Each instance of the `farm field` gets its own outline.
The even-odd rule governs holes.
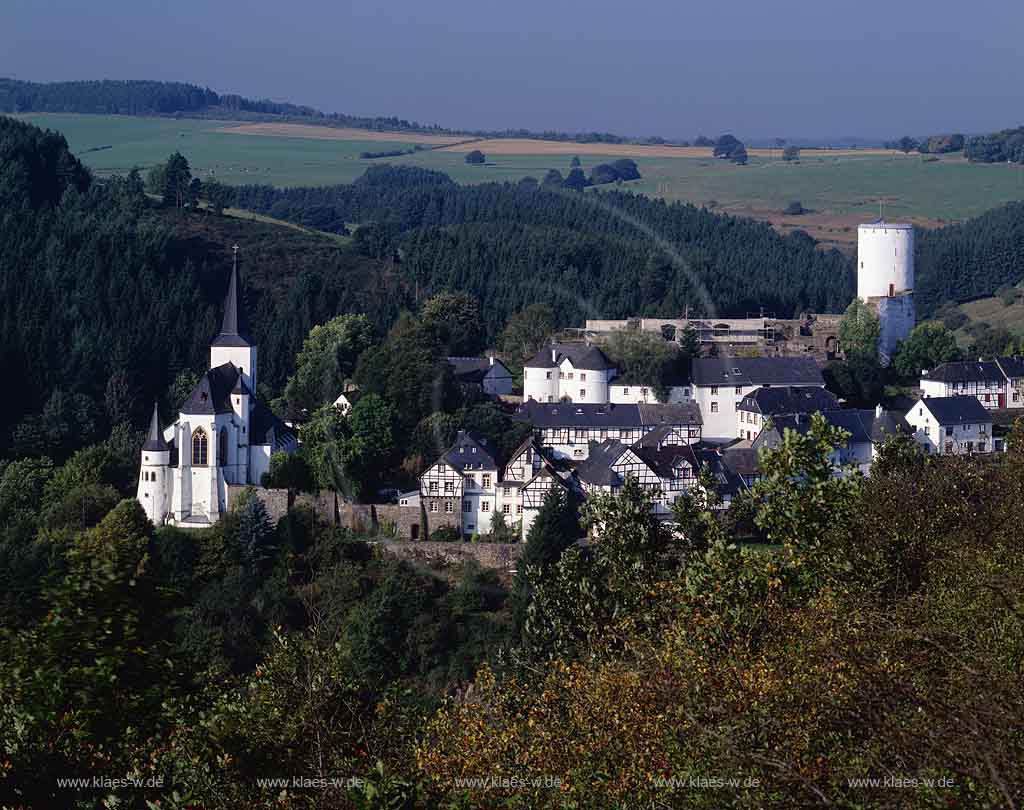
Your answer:
[[[406,163],[446,172],[457,182],[515,181],[527,175],[539,178],[551,167],[567,173],[572,155],[580,156],[584,170],[625,155],[635,159],[644,179],[623,184],[626,188],[671,201],[686,201],[734,214],[765,220],[784,231],[800,228],[826,244],[848,247],[855,238],[856,223],[878,217],[880,197],[885,199],[885,217],[907,219],[926,226],[970,217],[1008,201],[1024,198],[1024,167],[999,164],[973,165],[954,155],[927,162],[920,156],[876,150],[804,150],[799,164],[781,162],[778,150],[752,150],[749,166],[738,166],[711,158],[710,149],[550,142],[515,139],[452,144],[456,139],[408,133],[385,133],[288,124],[241,124],[221,121],[59,114],[22,115],[26,121],[63,132],[74,152],[99,175],[128,172],[134,165],[146,169],[178,149],[188,158],[196,175],[229,183],[263,183],[280,186],[311,185],[351,182],[376,162]],[[360,152],[412,148],[419,143],[424,151],[380,160],[359,159]],[[467,166],[464,153],[476,147],[485,152],[488,161],[482,166]],[[782,210],[796,199],[811,213],[784,217]]]

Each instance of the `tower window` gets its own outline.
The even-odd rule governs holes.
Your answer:
[[[206,432],[201,428],[197,428],[192,435],[192,464],[198,466],[206,466],[208,463],[208,438]]]
[[[226,428],[222,427],[219,433],[218,456],[218,460],[219,466],[224,466],[227,464],[228,452],[228,437]]]

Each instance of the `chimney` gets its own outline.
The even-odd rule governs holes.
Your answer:
[[[880,418],[881,417],[883,413],[883,409],[881,404],[880,403],[876,406],[875,410],[875,414],[876,418]]]
[[[552,345],[551,352],[551,357],[552,363],[557,363],[557,351],[554,345]]]
[[[492,354],[488,356],[489,361],[489,365],[493,367],[495,360],[495,358],[493,354]]]

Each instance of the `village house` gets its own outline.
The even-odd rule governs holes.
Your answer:
[[[923,373],[919,383],[925,398],[934,398],[964,396],[974,397],[986,408],[1007,408],[1006,376],[996,361],[951,361],[943,364],[934,369]]]
[[[617,369],[599,348],[590,344],[554,343],[542,349],[532,358],[524,363],[523,392],[524,402],[552,403],[565,402],[607,404],[609,400],[609,383],[617,375]]]
[[[815,361],[810,358],[699,358],[692,361],[693,400],[699,405],[703,421],[703,436],[706,441],[727,442],[737,437],[737,406],[756,389],[782,386],[824,388],[824,380]]]
[[[532,438],[525,441],[503,463],[489,439],[470,431],[459,431],[453,445],[421,475],[419,493],[404,493],[400,498],[400,506],[421,509],[427,524],[422,531],[425,537],[442,526],[453,526],[465,536],[485,535],[491,532],[494,515],[500,513],[510,527],[518,527],[518,535],[524,539],[552,486],[565,486]]]
[[[831,462],[838,472],[853,465],[862,473],[867,475],[882,446],[890,437],[900,434],[909,435],[913,432],[904,418],[896,412],[884,410],[880,405],[873,409],[825,409],[819,410],[829,425],[840,428],[848,434],[846,445],[835,449],[830,455]],[[751,444],[755,452],[763,448],[774,449],[780,446],[786,429],[806,436],[810,428],[812,414],[808,412],[772,414],[766,425]]]
[[[743,398],[736,407],[737,424],[735,437],[751,441],[756,438],[771,416],[781,414],[808,413],[840,409],[839,399],[827,389],[808,386],[799,387],[783,386],[779,387],[757,388]]]
[[[599,443],[610,439],[631,445],[656,427],[669,427],[674,429],[685,443],[694,443],[701,440],[702,423],[700,410],[695,403],[618,405],[614,404],[583,404],[567,403],[543,404],[536,402],[526,402],[518,409],[515,418],[533,425],[537,445],[551,452],[552,457],[579,462],[587,459],[591,443]]]
[[[513,390],[513,377],[510,371],[501,360],[491,354],[484,358],[470,357],[446,357],[447,362],[452,368],[455,379],[463,388],[477,390],[488,396],[494,397],[511,394]]]
[[[993,422],[990,413],[975,396],[960,395],[945,397],[930,397],[920,400],[907,414],[906,419],[913,430],[914,438],[928,453],[946,455],[988,453],[1001,449],[995,445],[992,432]]]

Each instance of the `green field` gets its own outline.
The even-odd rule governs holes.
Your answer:
[[[856,221],[877,216],[879,197],[886,198],[885,215],[937,222],[971,217],[1007,201],[1024,198],[1024,166],[968,164],[957,156],[926,163],[920,156],[900,157],[872,155],[834,156],[819,153],[793,165],[768,157],[753,157],[745,168],[712,159],[689,157],[636,157],[643,179],[626,185],[653,196],[704,204],[714,201],[720,209],[774,218],[775,224],[814,229],[812,219],[777,216],[792,199],[834,221],[816,225],[838,233]],[[62,132],[81,159],[100,175],[126,172],[134,166],[146,169],[178,149],[189,159],[195,173],[203,179],[214,177],[228,183],[262,183],[285,186],[351,182],[375,161],[359,159],[359,152],[410,148],[417,142],[414,134],[405,143],[368,140],[321,140],[218,132],[224,122],[60,114],[23,115],[24,120]],[[446,171],[456,181],[466,183],[518,179],[529,174],[539,178],[550,167],[568,171],[568,156],[543,154],[489,156],[485,166],[467,166],[462,153],[431,150],[386,160]],[[589,152],[583,144],[578,151],[585,169],[614,158]]]

